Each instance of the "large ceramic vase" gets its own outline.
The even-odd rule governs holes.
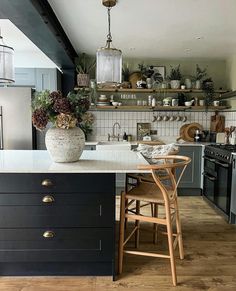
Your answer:
[[[83,131],[80,128],[76,127],[75,128],[65,129],[56,128],[52,128],[48,129],[45,137],[45,141],[46,147],[51,157],[54,162],[62,163],[75,162],[79,160],[84,148],[85,142],[85,136]]]

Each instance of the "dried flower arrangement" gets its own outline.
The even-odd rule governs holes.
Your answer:
[[[65,129],[73,128],[79,126],[83,130],[86,135],[92,131],[93,116],[92,113],[86,113],[89,109],[90,103],[88,99],[88,92],[84,88],[79,90],[76,92],[70,92],[65,98],[60,91],[51,92],[47,90],[40,92],[36,92],[36,93],[32,102],[32,122],[36,129],[41,130],[45,129],[49,121],[58,128]]]

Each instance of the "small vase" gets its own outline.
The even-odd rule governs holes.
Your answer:
[[[51,157],[54,162],[62,163],[75,162],[79,160],[84,148],[85,142],[85,136],[83,131],[78,127],[74,127],[76,128],[64,129],[56,128],[52,128],[48,129],[45,137],[45,141],[46,147]]]
[[[201,81],[200,80],[196,80],[195,85],[195,89],[199,89],[197,90],[201,89]]]
[[[185,80],[185,84],[187,89],[191,89],[192,88],[192,84],[191,79],[187,78]]]
[[[171,89],[179,89],[180,87],[180,80],[172,80],[170,81]]]

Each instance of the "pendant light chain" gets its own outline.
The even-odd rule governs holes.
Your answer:
[[[111,29],[110,31],[111,24],[110,15],[111,7],[109,7],[107,8],[108,16],[108,31],[107,40],[107,44],[108,48],[110,48],[110,44],[112,41]]]

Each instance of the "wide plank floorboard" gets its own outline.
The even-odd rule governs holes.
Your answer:
[[[221,291],[236,290],[236,226],[227,224],[225,220],[200,197],[180,197],[179,201],[181,218],[184,237],[185,259],[181,261],[178,258],[178,252],[176,252],[176,258],[178,282],[178,287],[172,287],[169,261],[164,259],[159,259],[128,255],[125,256],[123,273],[114,283],[110,277],[6,277],[0,277],[0,291],[107,291],[112,290],[121,291],[170,290],[183,291],[200,290]],[[152,237],[151,233],[145,231],[141,231],[141,236],[142,248],[146,250],[153,250],[157,247],[151,243]],[[161,236],[158,238],[158,246],[164,253],[166,249],[166,238]],[[117,197],[117,221],[119,218],[119,200]],[[150,211],[150,207],[146,207],[144,211]],[[149,227],[144,224],[144,228]]]

